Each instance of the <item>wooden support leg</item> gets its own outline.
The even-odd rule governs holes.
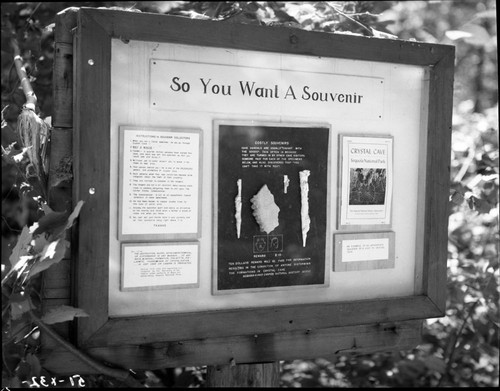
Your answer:
[[[206,388],[216,387],[279,387],[280,373],[279,361],[270,363],[246,364],[233,365],[207,366]]]

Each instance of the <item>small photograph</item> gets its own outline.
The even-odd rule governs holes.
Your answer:
[[[350,168],[350,175],[349,200],[349,205],[383,205],[385,201],[386,189],[386,169],[362,168]]]

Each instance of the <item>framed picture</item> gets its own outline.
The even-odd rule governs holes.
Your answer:
[[[120,141],[119,184],[118,239],[123,240],[145,240],[190,239],[198,238],[200,234],[201,206],[201,195],[200,186],[202,175],[201,167],[202,159],[202,134],[200,129],[174,129],[148,128],[137,126],[120,126]]]
[[[130,290],[170,289],[188,287],[190,288],[199,286],[199,244],[196,242],[169,242],[167,243],[122,243],[122,250],[121,275],[121,290],[125,291]]]
[[[330,258],[326,247],[329,210],[329,175],[330,127],[325,125],[273,124],[254,122],[215,121],[214,126],[215,165],[214,208],[217,212],[214,221],[214,294],[231,293],[267,289],[297,288],[303,286],[327,286],[329,276],[327,263]]]
[[[393,136],[355,136],[339,135],[339,145],[340,193],[338,197],[339,202],[338,209],[338,229],[342,230],[365,229],[386,229],[391,226],[393,181]]]
[[[350,271],[371,270],[393,268],[395,264],[395,232],[369,232],[371,233],[334,234],[334,272]]]

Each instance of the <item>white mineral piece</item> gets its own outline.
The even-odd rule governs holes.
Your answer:
[[[253,212],[253,214],[261,230],[267,234],[274,230],[279,224],[279,214],[280,208],[275,204],[273,195],[268,188],[267,185],[263,185],[259,192],[253,196],[251,200]]]
[[[238,240],[240,238],[241,228],[241,216],[242,200],[241,196],[242,190],[242,180],[238,178],[237,182],[238,192],[236,197],[235,198],[235,208],[236,212],[235,213],[236,224],[237,236]]]
[[[310,228],[309,206],[308,199],[309,188],[308,179],[310,172],[309,170],[304,170],[299,172],[300,183],[301,195],[301,219],[302,233],[303,247],[306,247],[307,234]]]

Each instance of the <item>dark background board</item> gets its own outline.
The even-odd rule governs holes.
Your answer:
[[[226,125],[220,124],[218,135],[218,184],[217,211],[218,215],[217,242],[217,290],[247,289],[325,284],[325,256],[326,236],[329,128],[323,127],[261,126]],[[274,198],[274,202],[279,208],[279,225],[267,235],[260,228],[253,215],[251,199],[266,184]],[[247,165],[242,159],[242,147],[286,147],[295,152],[295,161],[285,158],[282,164],[258,164],[254,158]],[[311,221],[305,248],[302,244],[301,211],[301,194],[299,174],[301,170],[310,170],[309,182],[309,214]],[[236,181],[242,178],[241,236],[237,239],[235,212],[235,198],[238,192]],[[284,175],[288,175],[289,185],[285,195],[283,180]],[[286,146],[271,142],[289,142]],[[255,144],[267,140],[267,145]]]

